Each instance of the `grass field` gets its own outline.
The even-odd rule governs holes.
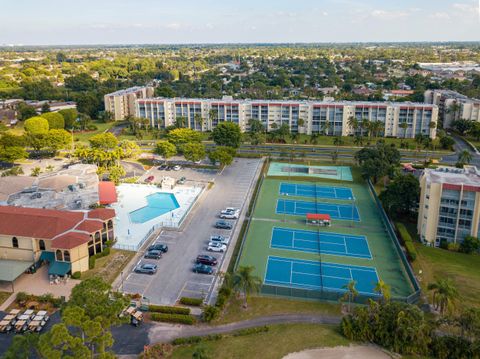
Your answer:
[[[273,227],[309,230],[316,229],[311,226],[306,226],[303,217],[278,214],[274,213],[277,199],[282,197],[279,193],[280,184],[287,181],[284,177],[280,179],[272,177],[268,177],[263,181],[253,214],[242,253],[239,265],[249,265],[255,267],[255,274],[261,278],[265,278],[267,260],[268,256],[284,257],[305,260],[317,261],[361,266],[376,267],[379,277],[391,286],[392,297],[405,297],[413,293],[413,288],[408,278],[393,241],[387,233],[381,220],[380,214],[366,184],[355,168],[352,174],[355,181],[349,182],[315,179],[315,181],[323,186],[342,186],[351,188],[356,199],[355,204],[359,211],[361,222],[356,222],[341,220],[334,220],[331,227],[321,227],[320,232],[331,232],[343,234],[361,235],[366,236],[373,259],[356,258],[338,255],[312,253],[270,248],[270,240]],[[351,201],[321,199],[321,203],[351,204]],[[291,177],[289,182],[296,182],[303,181],[304,177]],[[299,197],[288,196],[289,199],[307,199]],[[312,182],[311,177],[307,183]]]
[[[251,319],[256,317],[280,314],[322,314],[340,316],[341,314],[339,303],[335,303],[312,301],[302,301],[283,298],[255,296],[250,297],[248,303],[248,309],[243,309],[243,299],[236,299],[233,295],[223,313],[213,324],[223,324]]]
[[[199,344],[182,346],[176,347],[171,358],[192,358],[193,354],[198,347],[204,347],[210,358],[225,358],[248,359],[252,358],[273,359],[281,358],[289,353],[311,348],[326,347],[331,347],[343,345],[348,345],[350,342],[339,333],[337,327],[333,326],[309,324],[284,324],[271,326],[268,332],[249,335],[239,336],[228,335],[222,339],[215,341],[210,341]]]
[[[74,132],[74,141],[78,143],[78,142],[82,142],[84,143],[88,142],[88,139],[93,136],[97,134],[102,133],[109,129],[111,127],[115,125],[115,122],[106,123],[102,122],[95,121],[91,123],[94,124],[97,128],[98,129],[94,131]]]
[[[12,293],[8,292],[6,292],[0,291],[0,305],[4,303],[2,302],[6,302],[4,301],[9,298]]]

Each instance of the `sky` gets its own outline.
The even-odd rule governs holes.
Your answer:
[[[0,44],[47,45],[105,44],[239,43],[331,42],[447,41],[480,41],[480,0],[272,0],[78,0],[74,1],[56,0],[0,0]]]

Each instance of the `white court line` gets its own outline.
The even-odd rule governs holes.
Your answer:
[[[293,261],[289,264],[291,264],[290,267],[290,283],[292,283],[293,269]]]

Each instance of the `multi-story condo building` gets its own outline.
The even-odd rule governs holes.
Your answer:
[[[135,116],[135,101],[138,99],[149,98],[153,97],[154,93],[154,88],[146,86],[147,87],[134,87],[114,92],[115,93],[106,94],[104,97],[105,110],[113,113],[115,121],[119,121],[124,119],[129,116]]]
[[[420,180],[421,191],[419,209],[417,230],[422,241],[426,244],[434,246],[439,246],[442,240],[452,243],[459,243],[468,235],[476,237],[480,235],[480,171],[474,166],[466,166],[462,169],[450,167],[442,167],[435,169],[426,169]]]
[[[0,268],[7,268],[11,270],[0,271],[0,280],[13,281],[29,267],[44,261],[49,262],[49,275],[63,275],[87,271],[89,267],[89,257],[102,252],[108,240],[114,240],[114,223],[115,213],[114,209],[101,208],[85,211],[65,211],[49,209],[31,208],[8,206],[0,206],[0,250],[2,254],[0,261]]]
[[[322,133],[327,135],[344,136],[360,133],[360,127],[355,130],[350,126],[350,119],[355,118],[360,122],[365,119],[371,122],[379,122],[381,125],[378,131],[380,136],[389,137],[401,137],[414,138],[418,133],[435,138],[435,129],[439,108],[435,105],[404,102],[399,103],[389,102],[350,102],[300,101],[234,100],[225,96],[222,100],[208,99],[160,98],[140,99],[136,101],[136,116],[149,119],[152,127],[163,128],[176,124],[181,118],[184,126],[199,130],[212,130],[219,122],[230,121],[238,124],[243,131],[247,131],[249,127],[249,119],[256,119],[262,122],[267,131],[271,131],[285,124],[289,126],[291,132],[296,132],[309,134]]]
[[[437,105],[439,109],[439,118],[443,124],[443,128],[450,128],[453,121],[462,119],[479,122],[480,120],[480,100],[468,98],[468,97],[452,90],[427,90],[424,95],[424,99],[425,103]]]

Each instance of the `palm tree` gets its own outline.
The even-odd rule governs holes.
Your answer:
[[[347,284],[342,287],[342,288],[346,290],[344,294],[341,298],[340,300],[343,301],[348,301],[348,312],[351,312],[351,304],[355,298],[359,295],[359,292],[355,289],[356,282],[352,280]]]
[[[209,124],[208,129],[211,130],[213,126],[213,122],[215,122],[218,116],[218,114],[216,110],[212,109],[209,112],[208,118]]]
[[[326,120],[322,126],[322,130],[323,134],[328,135],[329,130],[331,126],[329,120]]]
[[[354,137],[353,143],[357,146],[362,146],[363,144],[363,137],[359,135],[358,135]]]
[[[458,159],[458,163],[463,165],[471,163],[472,157],[471,153],[467,150],[464,150],[459,154]]]
[[[379,279],[379,280],[374,288],[374,291],[380,294],[385,302],[387,302],[390,300],[391,296],[390,286],[385,283],[382,279]]]
[[[428,285],[428,290],[433,292],[433,304],[436,310],[439,310],[442,316],[446,310],[452,309],[458,296],[458,292],[451,279],[447,278],[448,279],[440,279],[437,281]]]
[[[373,137],[378,137],[379,133],[384,131],[385,126],[384,128],[383,122],[379,121],[374,121],[370,123],[370,129],[372,133]]]
[[[292,141],[292,142],[296,143],[298,141],[299,137],[299,133],[297,132],[293,133],[292,134],[291,132],[290,137]]]
[[[408,126],[409,125],[405,122],[403,122],[399,124],[399,128],[400,128],[404,130],[403,137],[404,138],[406,138],[406,133]]]
[[[431,121],[429,124],[429,129],[432,130],[436,129],[437,127],[437,123],[435,121]],[[430,135],[432,135],[431,133]]]
[[[363,118],[361,121],[360,125],[361,129],[361,135],[364,135],[364,131],[367,131],[368,134],[370,122],[367,118]]]
[[[252,266],[240,266],[234,274],[232,280],[233,284],[233,288],[239,293],[244,294],[244,307],[247,308],[248,300],[248,296],[251,294],[257,293],[260,291],[261,283],[262,283],[261,279],[253,274],[255,268]]]
[[[203,120],[200,114],[198,113],[197,112],[194,116],[195,127],[195,131],[197,129],[197,125],[201,126],[200,127],[200,131],[203,132]]]
[[[458,115],[461,108],[461,106],[456,102],[455,102],[451,104],[447,110],[447,113],[453,115],[453,121],[457,120]]]
[[[359,124],[359,120],[354,117],[352,116],[351,118],[350,116],[347,122],[348,127],[353,130],[353,135],[355,135],[357,130],[358,130]]]
[[[318,133],[312,133],[310,137],[310,143],[312,144],[316,144],[318,143],[318,139],[319,135]]]

